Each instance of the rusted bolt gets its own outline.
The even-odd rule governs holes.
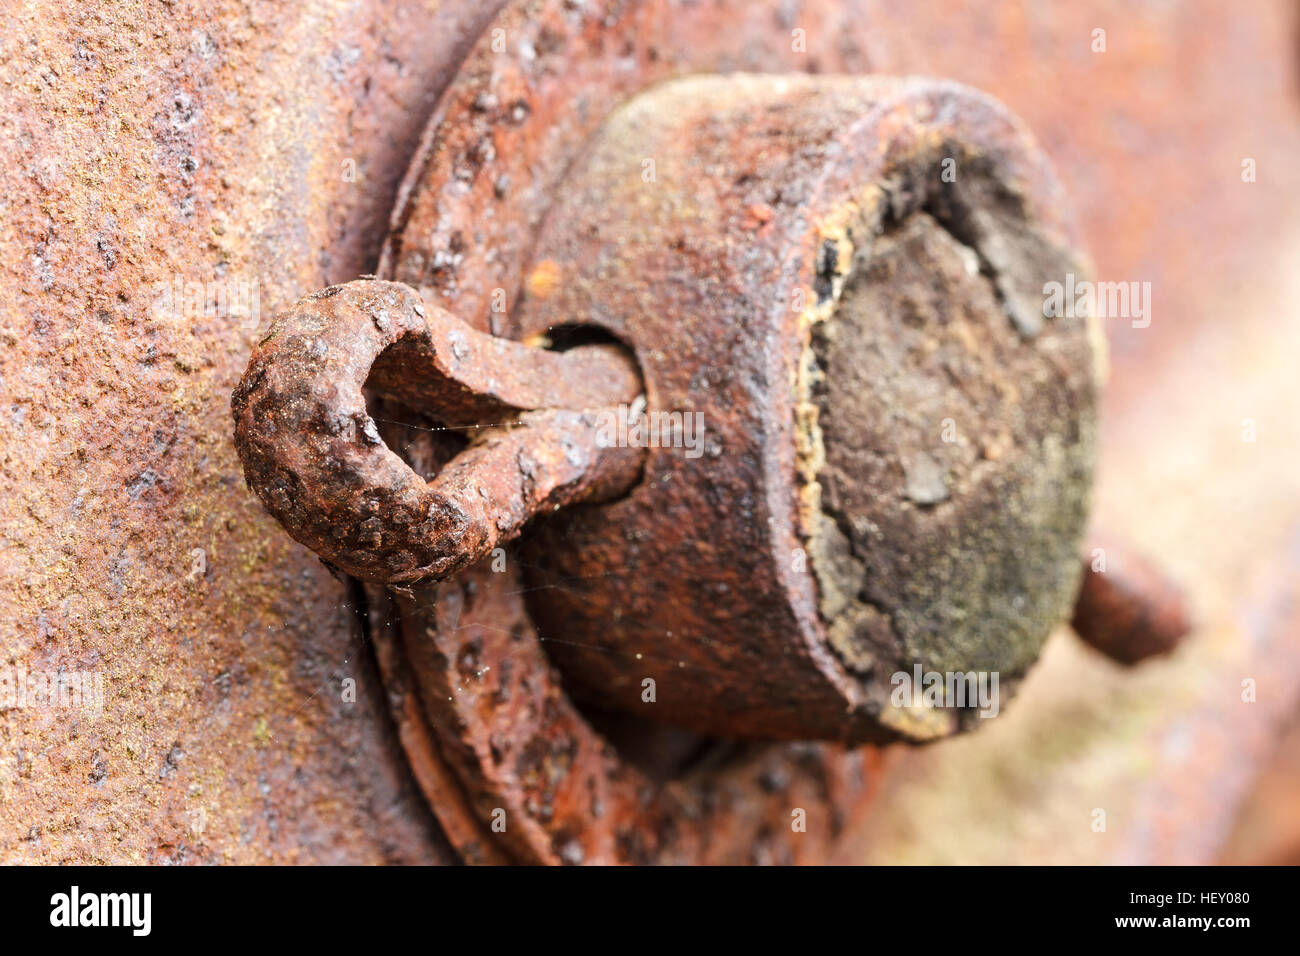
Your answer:
[[[682,79],[640,95],[609,118],[540,235],[548,282],[535,282],[512,318],[520,339],[581,319],[602,325],[637,353],[650,415],[688,416],[703,426],[692,456],[670,439],[648,449],[599,441],[594,408],[638,416],[636,369],[610,346],[553,355],[479,334],[400,285],[362,281],[308,296],[274,324],[234,397],[236,437],[250,483],[292,534],[351,575],[393,585],[436,582],[478,560],[541,512],[629,492],[607,507],[563,514],[532,537],[533,614],[547,631],[567,636],[553,652],[577,692],[607,707],[634,708],[646,678],[663,687],[654,716],[717,734],[845,740],[936,737],[955,730],[969,710],[896,706],[893,675],[924,671],[997,673],[1003,691],[1030,666],[1046,636],[1071,610],[1092,465],[1095,393],[1093,344],[1085,315],[1043,319],[1043,281],[1078,269],[1052,203],[1050,174],[1025,134],[997,105],[956,85],[875,78],[731,77]],[[380,442],[361,396],[364,383],[446,423],[487,428],[429,483]]]
[[[701,416],[703,456],[672,447],[650,448],[643,480],[626,496],[601,508],[556,514],[526,539],[530,610],[543,632],[568,638],[551,650],[573,692],[602,707],[630,710],[720,735],[857,741],[942,736],[974,718],[974,710],[894,706],[895,674],[996,672],[1004,698],[1072,607],[1093,462],[1096,390],[1093,331],[1084,315],[1044,319],[1041,289],[1050,277],[1080,272],[1061,213],[1063,203],[1040,154],[1022,128],[988,98],[954,84],[876,78],[732,76],[679,79],[641,94],[612,114],[569,175],[536,243],[554,280],[512,312],[510,334],[525,338],[577,316],[602,324],[637,351],[650,409]],[[656,707],[641,708],[639,691],[647,678],[659,687]]]

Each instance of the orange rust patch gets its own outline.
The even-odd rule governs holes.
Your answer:
[[[562,276],[560,266],[552,260],[547,259],[540,262],[526,278],[526,291],[529,296],[539,299],[546,299],[553,293],[558,286]]]

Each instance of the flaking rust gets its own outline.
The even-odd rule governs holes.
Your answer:
[[[927,671],[999,671],[1008,690],[1073,606],[1094,456],[1097,385],[1088,316],[1043,320],[1039,277],[1080,270],[1049,169],[1024,129],[988,98],[953,84],[883,78],[699,77],[663,84],[615,110],[574,170],[538,241],[565,279],[546,298],[526,298],[512,317],[524,337],[576,315],[604,315],[611,333],[637,351],[651,408],[701,411],[712,455],[693,462],[671,447],[649,448],[644,481],[607,507],[557,515],[529,537],[532,611],[544,631],[573,635],[575,646],[554,649],[574,693],[603,707],[636,709],[636,686],[648,676],[665,688],[651,717],[725,736],[839,740],[924,739],[959,728],[955,710],[931,714],[943,726],[921,730],[890,703],[891,678],[920,662]],[[660,173],[652,186],[627,173],[654,155]],[[734,210],[771,209],[760,227]],[[947,159],[961,171],[950,183],[941,177]]]

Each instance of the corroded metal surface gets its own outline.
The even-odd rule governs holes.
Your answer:
[[[569,700],[559,673],[547,658],[548,638],[535,630],[523,604],[514,554],[506,570],[494,573],[486,562],[447,582],[398,601],[403,636],[383,635],[388,678],[419,700],[420,712],[408,714],[411,724],[424,727],[417,748],[423,756],[442,755],[460,787],[427,790],[439,819],[469,862],[487,862],[499,855],[518,863],[814,863],[843,859],[839,840],[847,820],[863,814],[879,784],[876,752],[816,744],[756,748],[727,756],[719,766],[697,766],[666,780],[635,767]]]
[[[493,10],[492,4],[181,2],[160,8],[103,4],[83,11],[14,6],[1,14],[2,183],[0,408],[4,414],[0,572],[1,663],[102,670],[109,697],[97,722],[22,708],[0,713],[0,857],[8,861],[351,861],[451,859],[412,791],[382,715],[384,696],[409,701],[399,680],[375,681],[347,594],[305,549],[294,546],[246,490],[229,435],[229,396],[268,317],[308,291],[373,270],[395,189],[437,96]],[[1295,375],[1276,343],[1294,338],[1295,291],[1272,282],[1298,247],[1286,210],[1298,199],[1288,163],[1297,150],[1293,3],[1256,3],[1249,16],[1214,0],[979,6],[930,0],[907,3],[698,3],[640,27],[674,63],[696,48],[701,69],[923,73],[964,81],[998,96],[1036,132],[1082,213],[1083,234],[1102,277],[1153,280],[1160,306],[1149,330],[1111,323],[1114,367],[1103,430],[1101,513],[1176,567],[1206,618],[1173,658],[1117,675],[1096,655],[1051,659],[1009,725],[1024,736],[975,735],[941,751],[903,752],[895,770],[948,759],[952,773],[909,788],[891,807],[926,812],[923,819],[876,815],[884,834],[846,825],[836,844],[843,859],[977,858],[1008,859],[1103,859],[1128,832],[1140,840],[1131,860],[1204,860],[1235,790],[1205,783],[1248,774],[1268,748],[1271,721],[1290,709],[1295,628],[1248,629],[1285,582],[1250,591],[1242,582],[1275,561],[1274,536],[1295,520]],[[1098,803],[1141,791],[1166,728],[1207,701],[1206,670],[1224,674],[1234,700],[1205,730],[1192,773],[1172,749],[1164,786],[1148,796],[1168,824],[1152,832],[1139,807],[1107,838],[1073,828]],[[221,279],[259,280],[261,316],[155,307],[157,286]],[[545,192],[556,170],[509,181],[484,172],[501,191]],[[1246,674],[1273,675],[1255,710],[1235,699]],[[498,108],[462,129],[467,147],[514,113]],[[495,68],[515,69],[528,34],[510,33]],[[561,124],[579,122],[581,100],[565,92],[553,102]],[[1243,450],[1236,433],[1248,413],[1260,421],[1262,442]],[[454,272],[457,252],[446,235],[425,250]],[[356,705],[339,701],[338,682],[358,677]],[[1258,162],[1258,183],[1240,181],[1243,157]],[[1088,50],[1096,27],[1109,32],[1107,53]],[[806,53],[793,52],[792,31],[804,30]],[[1066,741],[1044,756],[1043,738]]]
[[[354,593],[286,535],[244,485],[230,435],[229,396],[270,316],[310,290],[372,270],[399,180],[435,102],[494,3],[272,3],[259,0],[181,0],[163,6],[108,3],[76,8],[7,3],[0,15],[0,223],[0,418],[0,665],[47,673],[92,671],[103,679],[102,713],[23,707],[0,711],[0,858],[8,862],[441,862],[455,859],[416,787],[388,719],[384,690],[371,661]]]

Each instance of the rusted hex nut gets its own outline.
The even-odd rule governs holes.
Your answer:
[[[1098,542],[1084,554],[1082,581],[1071,624],[1081,639],[1117,662],[1133,665],[1155,656],[1170,653],[1190,631],[1191,623],[1185,595],[1169,578],[1143,557],[1121,543],[1107,539]]]
[[[294,538],[343,571],[367,581],[397,585],[441,579],[470,564],[518,532],[535,513],[578,501],[602,500],[627,488],[640,474],[642,451],[601,445],[598,416],[608,407],[630,402],[641,390],[635,366],[616,346],[586,346],[557,354],[480,334],[441,309],[425,307],[416,291],[397,283],[363,280],[325,289],[301,300],[277,319],[256,352],[232,398],[236,443],[249,485]],[[382,442],[362,392],[367,383],[377,392],[426,412],[445,427],[469,429],[473,440],[432,481],[425,481]]]
[[[1072,609],[1094,457],[1097,335],[1086,315],[1045,317],[1042,288],[1080,268],[1056,181],[1026,131],[995,102],[958,84],[880,77],[724,76],[678,79],[642,93],[615,111],[572,170],[536,244],[557,281],[521,302],[513,335],[527,338],[574,315],[597,316],[637,353],[651,414],[673,413],[699,423],[691,448],[667,441],[649,449],[644,481],[617,503],[558,514],[529,536],[530,609],[542,632],[566,636],[552,652],[573,692],[593,701],[718,734],[774,738],[927,740],[976,724],[974,708],[901,706],[892,698],[899,672],[996,673],[1003,699]],[[656,707],[640,703],[645,679],[657,681]]]

